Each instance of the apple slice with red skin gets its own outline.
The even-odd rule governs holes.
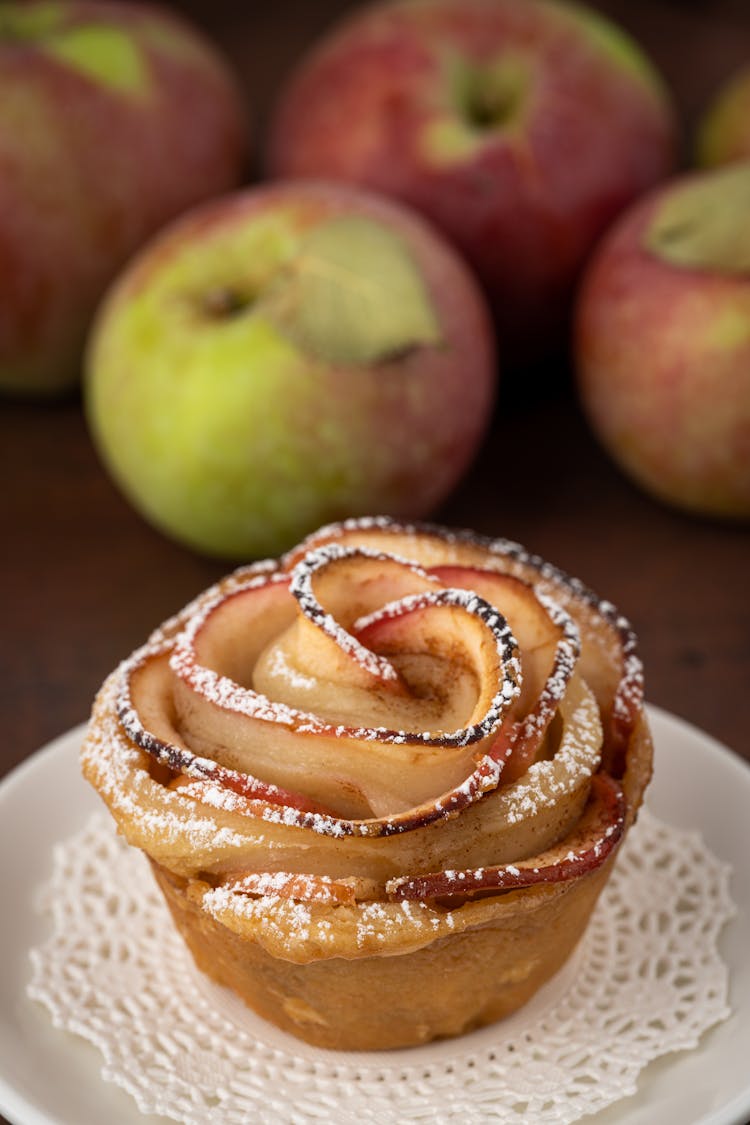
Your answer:
[[[446,697],[450,695],[456,663],[470,670],[476,679],[476,697],[469,715],[459,724],[466,729],[482,722],[492,709],[494,700],[502,699],[502,706],[498,705],[496,721],[509,711],[520,691],[520,671],[516,641],[502,614],[470,589],[432,589],[385,605],[355,624],[358,640],[371,651],[394,657],[398,654],[423,655],[432,660],[443,660],[450,671],[448,682],[433,685],[431,690]],[[472,609],[484,613],[484,622]]]
[[[161,652],[145,649],[135,654],[125,669],[117,704],[117,714],[123,729],[130,739],[158,762],[177,775],[170,784],[214,783],[249,801],[281,806],[312,814],[328,814],[329,810],[311,798],[222,765],[212,760],[195,754],[183,744],[180,734],[162,714],[155,696],[161,697],[160,686],[166,682],[173,683],[169,665],[169,649]]]
[[[369,819],[374,811],[363,796],[383,778],[383,768],[391,770],[389,782],[403,792],[406,804],[399,808],[377,808],[376,817],[410,811],[421,819],[436,796],[462,788],[456,800],[472,800],[496,781],[489,763],[483,761],[480,773],[467,777],[477,756],[491,744],[494,733],[517,693],[518,671],[513,640],[499,615],[483,600],[465,591],[435,592],[441,603],[434,611],[447,613],[465,636],[464,647],[480,683],[501,687],[481,697],[488,705],[480,715],[476,706],[470,723],[453,730],[362,728],[330,723],[272,701],[201,662],[198,652],[214,657],[221,670],[222,637],[235,638],[239,630],[227,608],[241,618],[240,628],[252,633],[256,617],[262,609],[283,622],[283,600],[289,598],[285,575],[254,576],[251,587],[208,602],[175,640],[170,665],[176,677],[172,686],[158,682],[140,694],[147,711],[150,697],[174,698],[178,735],[158,740],[159,723],[164,724],[164,716],[155,715],[157,739],[148,738],[149,721],[140,725],[127,690],[120,707],[126,734],[145,749],[155,748],[156,756],[195,776],[194,754],[184,757],[183,738],[208,762],[221,747],[223,769],[266,778],[280,791],[298,793],[302,788],[317,808],[333,809],[340,818]],[[125,672],[139,682],[144,676],[131,665]],[[433,597],[432,582],[427,591],[419,597]],[[316,788],[306,786],[308,778],[316,778]],[[403,831],[400,823],[385,831]]]
[[[173,858],[188,872],[273,869],[291,872],[313,872],[337,878],[376,875],[383,887],[386,880],[405,872],[420,873],[455,867],[472,868],[491,863],[510,863],[542,852],[572,832],[586,803],[592,770],[597,768],[601,731],[596,716],[595,700],[576,676],[560,705],[562,730],[556,758],[538,763],[533,777],[498,790],[501,768],[486,755],[460,787],[408,812],[365,821],[351,821],[338,816],[311,813],[235,793],[210,779],[212,762],[195,763],[209,778],[186,780],[174,793],[168,791],[163,774],[150,772],[145,754],[137,754],[125,729],[109,731],[106,744],[119,745],[122,758],[117,770],[127,763],[133,771],[132,788],[146,814],[138,833],[148,836],[156,831],[158,854],[173,854],[169,841],[163,839],[157,827],[165,815],[183,820],[186,826],[209,823],[214,810],[219,823],[239,839],[248,839],[240,857],[233,841],[208,838],[196,849],[190,830]],[[171,700],[162,700],[160,716],[151,716],[145,707],[140,719],[152,721],[152,732],[163,739],[170,737]],[[127,668],[122,667],[112,676],[109,691],[112,707]],[[147,749],[149,732],[133,730],[133,742]],[[352,850],[342,849],[339,842],[343,836],[353,838]],[[440,820],[446,825],[434,834],[427,828]],[[153,661],[157,674],[165,668],[163,649],[161,662]],[[142,703],[142,693],[134,693],[134,705]],[[129,824],[129,801],[122,807]]]
[[[148,647],[135,653],[122,668],[116,710],[123,732],[130,741],[176,775],[184,775],[184,793],[200,801],[209,799],[214,784],[230,791],[237,799],[235,811],[254,817],[275,816],[274,810],[286,811],[284,821],[335,835],[394,835],[427,825],[452,813],[457,813],[496,788],[502,765],[485,756],[474,770],[457,788],[441,795],[439,802],[430,801],[397,815],[362,821],[346,819],[313,798],[281,786],[265,782],[253,775],[226,767],[209,758],[197,755],[185,746],[180,733],[158,706],[158,699],[163,697],[164,682],[171,681],[168,643],[161,651]],[[298,815],[288,819],[286,813]]]
[[[573,632],[564,628],[564,632],[556,647],[552,667],[546,682],[532,709],[522,720],[510,723],[501,730],[490,752],[491,756],[506,762],[502,784],[510,784],[522,776],[535,761],[575,669],[580,646],[577,632],[571,618],[567,618],[573,628]]]
[[[202,608],[191,617],[176,640],[175,673],[182,678],[184,670],[180,662],[187,649],[191,649],[194,656],[188,663],[209,668],[241,685],[248,686],[252,684],[254,665],[267,644],[291,625],[297,617],[295,603],[289,594],[290,576],[277,573],[252,575],[244,586],[219,593],[206,601]]]
[[[201,775],[180,773],[169,781],[169,787],[206,804],[211,804],[215,799],[216,786],[232,794],[232,811],[246,811],[260,816],[265,808],[273,806],[315,815],[336,816],[332,811],[304,794],[294,792],[227,768],[204,759],[197,759]],[[194,758],[192,763],[185,762],[191,770],[196,770]]]
[[[392,898],[421,900],[438,898],[457,899],[469,898],[479,894],[515,890],[542,884],[554,884],[577,878],[596,869],[611,855],[622,837],[625,824],[625,800],[620,784],[604,772],[592,777],[589,800],[575,831],[560,843],[540,854],[517,863],[459,871],[449,870],[417,876],[404,876],[389,880],[385,889]]]
[[[286,572],[307,552],[330,542],[396,553],[425,567],[449,565],[467,566],[520,577],[551,598],[572,617],[581,632],[581,650],[578,670],[594,692],[600,705],[605,740],[604,763],[609,772],[618,777],[623,775],[629,741],[641,714],[643,699],[643,670],[637,651],[637,639],[631,625],[612,603],[601,599],[581,582],[511,540],[489,538],[470,531],[456,531],[425,523],[400,524],[390,517],[353,518],[319,529],[286,555],[280,562]]]
[[[350,633],[351,623],[363,610],[357,608],[357,591],[372,586],[378,594],[387,589],[389,599],[429,587],[431,583],[417,567],[362,548],[345,548],[334,544],[309,553],[295,567],[291,578],[290,591],[297,600],[300,611],[295,623],[295,648],[298,662],[305,668],[324,669],[327,680],[342,680],[367,689],[377,683],[380,687],[400,692],[405,690],[397,672],[388,661],[368,650]]]
[[[505,617],[519,645],[523,679],[522,691],[514,711],[523,716],[530,708],[531,702],[539,697],[552,664],[560,630],[552,621],[549,614],[540,603],[532,587],[520,578],[498,572],[493,572],[474,567],[446,565],[429,568],[428,573],[438,579],[442,586],[472,590],[494,606]]]
[[[504,614],[519,643],[523,681],[521,695],[514,709],[521,716],[501,731],[491,754],[507,761],[502,783],[510,783],[522,775],[534,761],[574,669],[580,653],[580,639],[574,622],[568,614],[524,580],[508,574],[471,567],[452,566],[431,567],[428,572],[446,584],[475,590]]]
[[[447,871],[423,876],[395,878],[386,882],[386,891],[391,899],[451,899],[451,906],[459,905],[456,900],[543,884],[553,884],[580,877],[600,866],[615,849],[623,833],[625,813],[622,792],[617,782],[602,773],[593,778],[589,801],[575,833],[561,843],[538,856],[514,864],[463,871]],[[303,902],[333,905],[348,905],[378,897],[376,881],[361,877],[334,878],[313,873],[282,871],[256,871],[232,876],[222,884],[230,893],[257,897],[272,895]]]

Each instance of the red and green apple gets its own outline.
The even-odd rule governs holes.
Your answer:
[[[0,4],[0,273],[3,279],[0,306],[0,390],[16,395],[39,396],[60,393],[76,384],[88,323],[106,286],[133,251],[162,224],[187,207],[241,182],[248,140],[243,102],[225,63],[205,39],[175,15],[145,5],[94,0],[37,0]]]
[[[577,315],[576,344],[578,377],[582,403],[596,434],[625,472],[656,497],[685,509],[727,518],[750,518],[750,194],[750,165],[739,164],[675,179],[635,205],[605,239],[585,276]]]
[[[301,60],[282,93],[270,130],[267,164],[273,176],[323,176],[362,184],[405,201],[429,217],[464,254],[486,286],[499,328],[501,355],[527,360],[559,345],[568,321],[573,285],[594,243],[622,208],[672,170],[675,134],[671,102],[655,69],[627,34],[592,10],[560,0],[406,0],[400,3],[379,3],[349,17]]]
[[[488,310],[474,278],[456,252],[418,216],[398,204],[341,184],[294,182],[252,188],[205,204],[175,222],[135,258],[102,305],[88,354],[86,402],[94,439],[114,476],[138,509],[162,530],[199,551],[237,558],[279,554],[323,522],[374,511],[407,516],[425,516],[450,492],[471,461],[489,420],[496,378],[493,337]]]

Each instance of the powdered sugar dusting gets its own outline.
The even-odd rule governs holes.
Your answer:
[[[599,600],[580,583],[511,542],[376,518],[349,521],[323,529],[279,564],[271,561],[241,569],[211,588],[153,634],[148,644],[123,663],[102,691],[84,754],[91,776],[136,843],[159,840],[159,862],[174,854],[178,869],[192,850],[240,876],[206,890],[203,907],[217,918],[227,911],[293,932],[302,941],[328,942],[329,919],[315,910],[324,903],[343,910],[349,891],[333,877],[296,870],[243,872],[243,858],[251,847],[256,865],[264,847],[290,848],[300,867],[307,847],[341,848],[339,841],[381,839],[417,832],[439,821],[452,826],[469,806],[478,806],[476,824],[481,838],[482,800],[491,793],[509,831],[537,817],[583,786],[598,768],[602,723],[593,696],[585,688],[579,698],[581,637],[571,612],[581,603],[607,626],[623,672],[612,703],[614,719],[627,731],[641,708],[642,672],[630,623],[608,602]],[[295,608],[377,684],[389,685],[400,678],[393,664],[361,640],[374,625],[403,618],[408,633],[410,615],[447,611],[470,615],[473,623],[465,628],[469,653],[476,638],[476,672],[482,691],[478,720],[456,730],[410,730],[333,722],[273,699],[210,666],[211,643],[197,647],[199,635],[208,636],[216,613],[231,614],[234,595],[272,587]],[[249,721],[240,734],[251,747],[258,724],[272,724],[293,737],[355,740],[367,756],[373,742],[435,754],[475,746],[466,777],[446,791],[405,812],[356,820],[327,811],[327,802],[301,804],[302,798],[249,773],[222,765],[220,739],[214,756],[195,752],[180,727],[179,709],[171,696],[170,673],[189,689],[196,703]],[[559,633],[553,657],[545,655],[545,680],[533,707],[516,722],[506,720],[520,696],[522,668],[516,639],[499,609],[470,589],[446,586],[408,556],[409,542],[392,553],[368,545],[392,535],[429,538],[428,558],[445,558],[446,548],[470,546],[486,555],[488,570],[501,559],[504,571],[523,580]],[[430,587],[395,599],[342,626],[326,608],[319,583],[324,569],[361,558],[403,567]],[[357,947],[372,951],[395,929],[421,924],[442,928],[420,901],[406,901],[398,907],[377,899],[357,904]],[[130,691],[135,677],[159,661],[165,724],[154,723],[156,731],[175,730],[174,738],[158,737],[143,719]],[[502,786],[504,764],[522,742],[538,745],[549,729],[555,756],[530,763],[519,781]],[[272,670],[314,695],[316,669],[302,671],[289,662],[283,648],[268,648]],[[532,859],[504,864],[505,879],[540,878],[541,865]],[[142,750],[180,780],[170,789],[145,767]],[[600,858],[617,825],[607,825],[593,851]],[[441,876],[456,884],[468,881],[464,871],[446,866]],[[481,881],[494,866],[491,853],[470,874]],[[374,536],[365,545],[336,540],[360,532]],[[579,862],[575,850],[568,846],[560,862]],[[550,722],[560,714],[559,732]],[[358,581],[355,567],[346,581]]]
[[[462,589],[442,589],[408,596],[388,605],[380,616],[391,616],[418,608],[450,606],[464,610],[481,621],[492,632],[502,669],[500,683],[483,718],[467,727],[451,731],[408,731],[383,727],[356,727],[327,723],[313,713],[285,705],[223,676],[199,663],[195,651],[195,635],[223,603],[224,597],[212,599],[178,637],[170,659],[170,668],[198,694],[217,707],[261,721],[281,724],[298,732],[368,740],[429,746],[466,746],[489,735],[520,691],[521,671],[515,638],[501,614],[486,601],[470,591]],[[376,667],[388,665],[390,672],[385,679],[396,677],[394,666],[364,646],[342,628],[320,607],[308,585],[313,574],[329,561],[352,557],[387,558],[381,554],[360,549],[324,548],[293,572],[290,591],[297,599],[301,610],[326,632],[344,652],[354,656],[362,667],[376,675]],[[284,576],[277,574],[270,576],[270,581],[282,581]],[[261,584],[263,578],[253,577],[253,585]]]
[[[547,727],[556,710],[558,704],[563,697],[576,667],[580,653],[580,633],[573,619],[549,596],[539,589],[534,589],[537,599],[547,613],[550,619],[561,631],[562,635],[556,647],[552,670],[539,697],[537,705],[528,715],[520,727],[518,737],[522,739],[531,739],[540,736]]]
[[[99,791],[119,818],[124,818],[134,836],[158,837],[167,847],[172,842],[183,844],[195,851],[219,848],[237,852],[246,845],[246,838],[229,828],[218,826],[211,814],[174,793],[166,800],[152,800],[149,791],[152,787],[161,793],[162,787],[156,784],[145,769],[138,748],[129,741],[118,718],[115,702],[120,688],[120,676],[117,671],[108,679],[99,695],[95,714],[82,749],[82,761]]]
[[[310,552],[293,569],[289,592],[296,598],[304,616],[331,638],[342,651],[354,659],[373,677],[385,680],[397,680],[397,674],[391,663],[362,645],[349,633],[340,626],[331,615],[324,610],[313,591],[313,581],[317,572],[331,563],[353,557],[367,557],[377,560],[385,560],[387,556],[364,549],[345,548],[333,543]]]
[[[581,581],[510,539],[488,537],[467,529],[450,529],[424,522],[400,523],[388,516],[355,517],[321,528],[281,560],[282,569],[302,551],[313,548],[322,543],[352,534],[376,534],[393,537],[410,536],[431,539],[442,545],[475,548],[503,562],[503,570],[523,578],[530,570],[536,572],[542,583],[549,583],[554,596],[555,589],[566,592],[572,601],[586,606],[610,629],[622,655],[622,673],[613,702],[613,715],[626,731],[631,729],[643,705],[644,693],[643,665],[637,654],[637,638],[630,622],[610,601],[601,598]]]

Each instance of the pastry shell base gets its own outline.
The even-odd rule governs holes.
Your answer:
[[[611,861],[569,883],[492,896],[463,906],[459,931],[395,955],[350,957],[335,956],[302,964],[273,955],[256,940],[232,931],[203,910],[193,881],[182,879],[152,861],[153,872],[177,926],[198,968],[219,984],[230,988],[261,1017],[315,1046],[341,1050],[382,1050],[418,1045],[439,1038],[456,1036],[505,1017],[524,1005],[564,964],[583,935],[597,899],[609,875]],[[335,927],[335,907],[331,907],[331,924]]]

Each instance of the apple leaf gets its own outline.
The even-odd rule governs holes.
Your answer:
[[[371,365],[391,359],[419,346],[440,344],[442,338],[437,316],[417,266],[402,238],[379,222],[366,217],[353,215],[333,218],[308,231],[297,254],[262,297],[259,311],[279,332],[303,350],[324,361],[339,365]]]
[[[750,166],[746,164],[724,168],[698,176],[671,190],[656,210],[644,234],[644,247],[661,259],[675,266],[734,274],[750,274]]]
[[[147,68],[141,53],[127,33],[119,28],[88,24],[69,28],[44,43],[45,52],[57,59],[60,63],[101,84],[125,93],[143,93],[148,90],[149,80]]]

